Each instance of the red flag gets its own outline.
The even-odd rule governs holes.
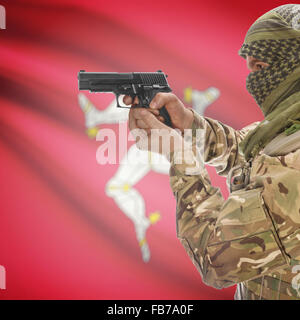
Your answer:
[[[217,119],[238,129],[262,118],[261,112],[245,89],[245,79],[248,72],[244,60],[236,54],[249,26],[262,14],[285,1],[224,2],[215,0],[204,2],[190,0],[180,1],[79,1],[73,0],[21,1],[1,1],[6,13],[6,29],[0,29],[0,91],[1,107],[0,128],[1,168],[0,265],[6,270],[6,290],[0,289],[0,299],[232,299],[235,287],[219,290],[204,285],[175,234],[175,200],[171,191],[167,173],[168,163],[161,167],[151,166],[151,162],[143,166],[120,167],[119,163],[99,165],[96,160],[96,151],[102,143],[88,137],[86,130],[93,138],[97,130],[110,129],[120,136],[118,121],[126,119],[126,111],[115,110],[112,95],[83,93],[79,95],[77,77],[78,70],[105,72],[146,72],[162,70],[169,76],[168,81],[174,93],[188,106],[193,106],[207,116]],[[217,176],[213,169],[209,168],[213,184],[221,186],[223,194],[227,195],[224,179]],[[136,157],[133,142],[129,141],[126,149],[121,151],[121,158],[131,149],[131,156]]]

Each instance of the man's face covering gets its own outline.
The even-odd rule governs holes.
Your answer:
[[[258,19],[251,27],[248,31],[243,44],[239,52],[242,57],[251,56],[269,64],[270,66],[261,70],[250,73],[246,81],[246,88],[256,101],[261,108],[265,116],[272,111],[274,104],[266,100],[276,88],[287,79],[300,64],[300,5],[289,4],[281,6],[270,11]]]
[[[288,4],[276,8],[268,12],[255,21],[248,31],[239,53],[243,57],[251,56],[268,64],[268,66],[259,70],[250,73],[247,78],[246,83],[246,87],[249,92],[254,98],[264,114],[265,118],[254,130],[249,133],[239,147],[247,160],[256,156],[261,149],[277,135],[290,127],[300,119],[300,5],[296,4]]]

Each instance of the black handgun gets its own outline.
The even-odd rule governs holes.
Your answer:
[[[162,71],[152,72],[143,72],[121,73],[112,72],[108,73],[96,72],[86,72],[82,69],[78,74],[79,86],[79,90],[88,90],[91,92],[112,92],[116,95],[117,105],[119,107],[127,107],[120,105],[119,97],[122,95],[127,95],[132,97],[133,100],[137,95],[139,103],[132,106],[135,107],[143,107],[148,108],[151,101],[158,92],[170,92],[172,91],[167,81],[167,76]],[[160,114],[164,119],[164,123],[172,128],[172,123],[169,115],[165,107],[159,109]]]

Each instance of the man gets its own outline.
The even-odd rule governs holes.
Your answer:
[[[176,217],[177,227],[177,235],[206,284],[219,288],[227,287],[238,283],[235,299],[300,299],[299,273],[300,266],[300,80],[300,5],[289,4],[275,8],[258,19],[248,31],[239,54],[246,59],[250,72],[246,84],[248,90],[264,113],[265,119],[238,131],[218,121],[198,115],[184,106],[175,95],[164,93],[156,95],[150,105],[151,109],[132,108],[129,117],[129,125],[131,130],[139,128],[146,130],[149,143],[153,129],[168,129],[170,136],[175,130],[164,125],[157,110],[165,105],[171,117],[173,127],[179,129],[184,137],[184,129],[193,128],[194,148],[181,149],[172,144],[170,153],[166,154],[171,162],[170,181],[177,203]],[[213,187],[204,166],[197,174],[187,174],[187,169],[193,169],[192,161],[204,142],[204,162],[215,167],[218,174],[228,177],[231,193],[225,202],[218,188]],[[200,141],[195,138],[197,128],[205,132],[205,141]],[[123,100],[128,104],[133,103],[128,96]],[[141,138],[137,138],[138,145],[142,146]]]

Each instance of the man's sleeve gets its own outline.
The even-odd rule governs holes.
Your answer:
[[[259,122],[255,122],[240,130],[237,130],[216,120],[206,117],[201,116],[193,110],[194,116],[194,120],[192,126],[194,137],[197,130],[201,130],[205,133],[204,142],[205,149],[204,150],[204,160],[206,164],[215,167],[217,173],[222,176],[226,176],[231,168],[245,161],[242,155],[238,151],[238,145],[248,132],[256,127]]]
[[[203,166],[201,174],[193,175],[187,174],[187,168],[192,172],[192,160],[185,156],[184,160],[181,152],[174,152],[171,157],[170,181],[172,189],[177,201],[176,218],[177,235],[206,284],[218,288],[227,287],[239,282],[249,280],[288,266],[294,258],[300,260],[300,248],[299,244],[300,234],[299,203],[300,191],[300,172],[280,165],[269,169],[265,176],[260,176],[249,191],[244,189],[231,193],[228,199],[224,200],[219,189],[212,186],[208,175]]]

